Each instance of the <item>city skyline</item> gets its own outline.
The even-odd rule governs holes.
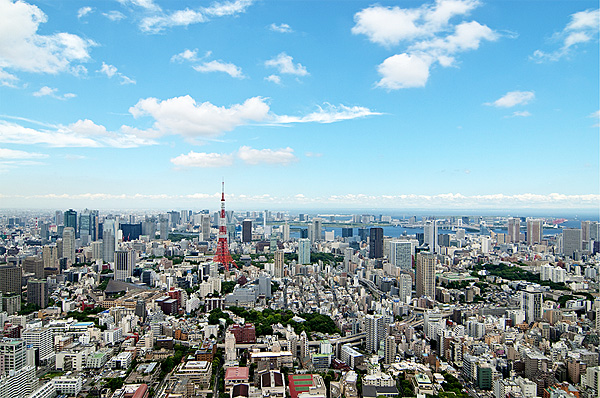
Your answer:
[[[581,211],[597,214],[600,201],[598,53],[599,15],[597,2],[507,3],[467,0],[403,2],[281,2],[241,0],[206,3],[174,3],[134,0],[95,2],[17,2],[0,0],[0,30],[11,32],[0,36],[0,173],[4,182],[0,194],[1,208],[124,208],[129,209],[218,208],[221,180],[225,178],[228,209],[352,209],[482,211]]]

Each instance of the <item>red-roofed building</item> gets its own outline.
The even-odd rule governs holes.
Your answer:
[[[226,370],[224,379],[225,383],[225,390],[227,391],[235,385],[249,382],[249,367],[228,367]]]
[[[247,323],[243,326],[239,326],[241,325],[235,324],[230,326],[229,331],[235,336],[236,340],[236,344],[247,344],[256,342],[256,334],[255,327],[252,323]]]

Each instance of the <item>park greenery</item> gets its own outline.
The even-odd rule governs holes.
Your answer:
[[[475,265],[473,275],[481,278],[481,276],[477,274],[478,271],[485,270],[491,275],[501,277],[501,278],[513,281],[523,281],[540,284],[540,285],[549,287],[556,290],[570,290],[564,283],[555,283],[549,280],[545,281],[540,280],[540,275],[528,271],[517,265],[513,266],[504,263],[496,264],[488,264],[481,265]]]

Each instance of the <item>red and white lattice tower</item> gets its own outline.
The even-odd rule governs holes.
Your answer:
[[[224,188],[224,182],[222,182],[222,190],[221,207],[219,219],[219,231],[216,256],[214,256],[213,261],[219,263],[225,267],[226,272],[229,272],[229,265],[232,264],[237,268],[237,266],[233,260],[230,254],[228,246],[227,230],[226,223],[225,203]]]

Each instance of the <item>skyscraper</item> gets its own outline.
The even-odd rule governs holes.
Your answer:
[[[438,251],[438,231],[437,220],[431,221],[426,221],[424,228],[424,243],[428,245],[430,252],[434,253]]]
[[[399,282],[399,295],[401,303],[409,303],[412,297],[412,277],[408,274],[404,273],[400,275],[398,282]]]
[[[65,228],[69,227],[73,228],[74,231],[77,231],[77,213],[74,209],[70,209],[64,212],[64,224]]]
[[[49,294],[47,281],[44,279],[29,279],[27,282],[27,299],[28,303],[34,304],[43,309],[48,306]]]
[[[160,239],[163,240],[167,240],[170,229],[169,224],[169,218],[168,214],[162,214],[159,216],[160,232]]]
[[[380,315],[372,315],[370,314],[365,317],[366,346],[366,351],[370,353],[375,353],[378,351],[381,341],[385,340],[386,334],[386,325],[385,318]]]
[[[208,241],[210,240],[211,228],[211,218],[209,214],[202,214],[201,221],[201,228],[202,240],[204,241]],[[162,236],[162,231],[161,234]]]
[[[563,254],[569,257],[573,257],[575,252],[580,252],[582,249],[582,230],[574,228],[564,228],[563,231]]]
[[[130,281],[133,274],[133,269],[135,265],[135,251],[131,250],[120,250],[115,252],[115,280],[124,281]]]
[[[383,257],[383,228],[377,227],[370,229],[369,250],[369,258],[376,259]]]
[[[290,240],[290,226],[287,222],[281,226],[282,234],[282,239],[285,243],[286,242]]]
[[[322,219],[320,218],[314,218],[313,221],[312,226],[313,227],[309,229],[309,238],[312,244],[318,241],[321,241],[322,237]]]
[[[107,262],[114,262],[114,254],[117,246],[117,242],[118,236],[117,237],[118,226],[117,221],[113,219],[105,219],[103,225],[103,260]]]
[[[542,242],[543,228],[543,221],[540,219],[527,219],[527,244],[529,245],[538,244]]]
[[[305,264],[310,264],[310,260],[311,244],[310,240],[305,238],[301,238],[298,242],[298,263],[302,265]]]
[[[63,257],[68,259],[66,260],[74,265],[75,261],[75,231],[73,227],[65,227],[63,233],[62,237],[63,241]]]
[[[4,357],[0,363],[4,363],[4,374],[8,375],[10,371],[16,371],[21,369],[27,365],[27,349],[26,344],[23,340],[11,338],[0,338],[0,356]]]
[[[515,218],[513,217],[508,219],[508,243],[519,243],[520,241],[520,220],[519,218]]]
[[[21,295],[22,268],[17,266],[11,265],[2,265],[0,268],[0,293],[5,294],[11,293]]]
[[[242,221],[242,242],[247,243],[253,242],[252,241],[252,221],[248,219]]]
[[[390,263],[399,268],[403,270],[407,271],[412,269],[412,246],[411,242],[407,241],[390,241]]]
[[[427,296],[432,299],[435,299],[435,274],[436,256],[432,253],[417,253],[416,270],[416,293],[417,297]]]
[[[530,323],[542,318],[542,303],[543,299],[542,292],[528,291],[521,291],[521,308],[525,313],[525,322]]]
[[[274,277],[277,278],[282,278],[283,276],[284,262],[284,254],[283,250],[277,250],[274,255]]]
[[[396,346],[395,337],[391,335],[390,335],[385,338],[385,350],[384,363],[387,364],[391,364],[395,362],[396,350]]]

